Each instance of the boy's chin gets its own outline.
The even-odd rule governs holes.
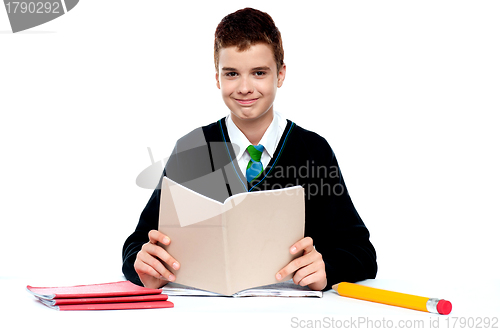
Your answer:
[[[231,111],[231,115],[233,120],[233,122],[236,116],[237,120],[251,122],[260,119],[266,115],[272,114],[272,109],[265,112],[254,112],[256,111],[251,112]]]

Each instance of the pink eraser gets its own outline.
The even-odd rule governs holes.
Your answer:
[[[438,313],[443,315],[447,315],[451,312],[452,308],[452,303],[446,300],[439,300],[438,304],[437,305],[437,309]]]

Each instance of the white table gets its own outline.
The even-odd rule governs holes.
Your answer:
[[[1,304],[1,325],[14,327],[3,331],[161,331],[186,331],[186,328],[205,330],[209,327],[222,331],[294,331],[311,327],[321,330],[337,330],[340,325],[349,329],[356,329],[392,327],[392,331],[400,324],[404,324],[406,330],[420,326],[430,329],[430,325],[460,329],[460,325],[468,320],[468,324],[482,324],[483,330],[500,330],[500,321],[495,329],[484,329],[485,318],[500,320],[500,306],[497,300],[500,295],[500,284],[498,280],[480,282],[472,288],[461,282],[451,283],[419,282],[396,280],[364,280],[361,284],[423,296],[443,298],[452,302],[453,310],[450,315],[444,316],[341,297],[332,291],[325,292],[323,298],[240,298],[206,297],[169,297],[174,304],[174,308],[164,309],[100,311],[76,311],[60,312],[44,306],[25,290],[26,285],[39,286],[65,286],[124,280],[123,277],[103,279],[66,279],[65,284],[59,279],[57,283],[25,278],[0,278]]]

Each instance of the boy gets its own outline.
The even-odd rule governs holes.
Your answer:
[[[302,185],[305,190],[305,237],[290,247],[290,253],[302,252],[301,256],[295,259],[276,273],[276,283],[291,273],[295,283],[316,290],[324,290],[341,281],[356,281],[375,277],[377,269],[375,250],[369,240],[369,233],[356,211],[347,192],[334,153],[326,141],[320,136],[304,129],[274,111],[273,102],[278,88],[282,86],[286,72],[286,66],[283,61],[284,55],[280,33],[269,15],[251,8],[246,8],[225,16],[216,29],[214,51],[217,87],[221,90],[223,99],[230,111],[230,115],[216,122],[192,132],[178,140],[175,148],[163,172],[163,176],[167,176],[209,197],[221,201],[230,196],[243,191],[268,190],[283,188],[293,185]],[[157,231],[161,189],[158,185],[142,213],[136,230],[126,241],[123,248],[123,273],[132,282],[152,288],[159,288],[176,278],[170,271],[182,268],[180,263],[156,243],[171,244],[168,235]],[[196,185],[196,179],[208,178],[217,172],[222,172],[225,186],[209,185]]]

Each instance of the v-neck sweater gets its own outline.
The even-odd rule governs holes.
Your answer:
[[[161,177],[166,176],[208,197],[223,202],[226,198],[238,193],[249,191],[282,189],[291,186],[300,185],[304,188],[305,198],[305,237],[311,237],[317,251],[322,255],[327,276],[326,291],[333,285],[342,281],[354,282],[375,277],[377,272],[376,252],[369,239],[369,232],[356,210],[349,195],[334,153],[327,141],[316,133],[306,130],[289,120],[273,157],[264,171],[251,183],[247,183],[237,164],[234,148],[229,139],[224,117],[218,121],[193,131],[178,140]],[[136,229],[127,239],[123,247],[123,265],[122,270],[127,279],[139,285],[142,284],[134,268],[135,259],[143,244],[149,241],[148,232],[153,229],[158,229],[158,223],[161,189],[160,183],[152,194],[140,217]],[[218,183],[197,185],[195,180],[215,173],[221,172],[224,178],[225,186]]]

